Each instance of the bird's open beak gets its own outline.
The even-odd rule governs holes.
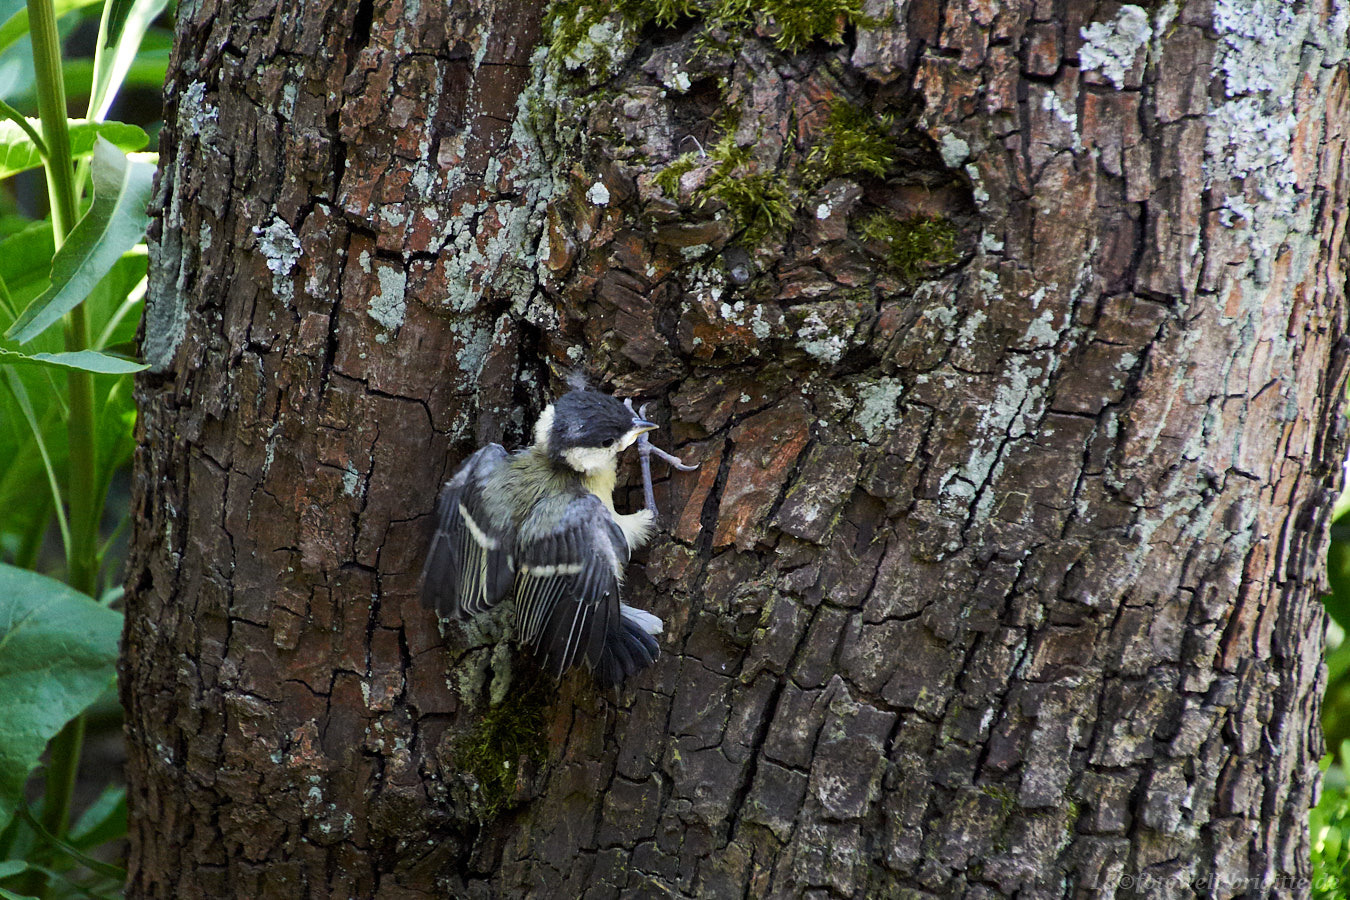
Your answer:
[[[640,434],[654,430],[658,428],[656,424],[639,417],[634,417],[633,422],[633,427],[636,432]]]

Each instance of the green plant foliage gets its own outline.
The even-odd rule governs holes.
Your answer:
[[[109,142],[100,139],[95,147],[93,160],[94,202],[52,260],[52,282],[47,291],[30,304],[6,332],[5,336],[22,344],[30,341],[85,299],[122,256],[143,239],[148,222],[147,208],[153,183],[154,167],[144,162],[133,161]]]
[[[130,374],[147,369],[146,365],[122,358],[91,350],[57,353],[37,353],[30,355],[0,348],[0,365],[32,365],[81,370],[93,373],[118,375]]]
[[[118,122],[93,122],[82,120],[71,120],[70,135],[72,155],[78,159],[93,154],[97,138],[101,137],[126,153],[144,149],[148,142],[147,134],[139,127]],[[15,121],[0,121],[0,179],[42,166],[42,158],[32,141]],[[29,119],[30,127],[39,127],[37,120]]]
[[[27,35],[29,30],[29,14],[26,6],[16,11],[0,25],[0,52]],[[56,0],[53,4],[56,17],[61,18],[72,12],[98,4],[101,0]]]
[[[1340,766],[1330,765],[1331,756],[1324,760],[1324,782],[1321,798],[1310,814],[1311,859],[1313,868],[1312,893],[1313,900],[1346,900],[1350,895],[1350,795],[1347,791],[1345,772]]]
[[[957,230],[951,222],[943,218],[918,215],[899,220],[886,212],[877,212],[863,219],[858,228],[864,240],[879,243],[884,247],[883,255],[889,268],[898,276],[908,281],[917,280],[934,271],[955,264],[960,258],[956,248]]]
[[[104,4],[100,32],[102,42],[96,55],[90,90],[89,108],[93,119],[102,119],[106,116],[121,85],[125,83],[132,67],[136,63],[151,24],[166,8],[168,0],[134,0],[129,6],[125,3],[108,3]]]
[[[88,597],[49,577],[0,563],[0,692],[7,715],[0,717],[0,828],[4,827],[23,800],[22,793],[28,774],[35,768],[48,740],[106,690],[114,678],[122,615],[90,601]]]
[[[1322,723],[1327,745],[1335,752],[1323,760],[1324,781],[1321,798],[1309,817],[1311,835],[1313,874],[1312,895],[1315,900],[1350,900],[1350,791],[1347,787],[1346,766],[1350,759],[1350,641],[1345,640],[1350,623],[1350,491],[1342,494],[1333,511],[1327,566],[1328,581],[1332,591],[1322,598],[1330,618],[1325,655],[1327,678],[1322,707]]]
[[[895,142],[887,135],[893,124],[889,116],[874,116],[845,102],[835,101],[830,104],[827,128],[824,142],[811,150],[807,160],[808,174],[814,182],[819,183],[833,177],[860,174],[883,178],[894,163],[896,154]]]
[[[113,784],[71,824],[71,797],[83,742],[85,709],[94,699],[116,711],[113,683],[121,615],[112,609],[121,572],[104,560],[117,529],[101,532],[100,521],[127,521],[127,510],[104,510],[109,484],[132,454],[135,414],[129,374],[145,368],[130,358],[146,285],[145,213],[153,167],[125,156],[148,142],[139,126],[103,120],[123,83],[159,86],[164,80],[169,34],[151,26],[166,0],[28,0],[1,4],[0,53],[11,77],[0,82],[0,179],[42,166],[46,190],[0,193],[0,334],[0,401],[0,809],[0,897],[105,898],[120,896],[126,872],[105,861],[106,847],[126,834],[126,793]],[[79,23],[99,24],[93,59],[61,59],[61,47]],[[86,119],[67,118],[69,108],[87,99]],[[45,751],[47,761],[40,785],[30,776]],[[62,554],[47,540],[55,522]]]
[[[1325,656],[1328,672],[1322,708],[1322,723],[1328,746],[1338,751],[1350,738],[1350,642],[1345,639],[1350,630],[1350,517],[1350,497],[1344,494],[1334,509],[1327,561],[1327,575],[1331,592],[1322,598],[1332,623],[1328,628]],[[1340,766],[1345,767],[1350,761],[1343,757],[1336,760]]]

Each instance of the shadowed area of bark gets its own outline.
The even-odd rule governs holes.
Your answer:
[[[605,15],[569,2],[541,17],[531,4],[306,4],[304,10],[208,3],[181,11],[166,120],[139,395],[143,409],[123,682],[131,742],[132,896],[1170,897],[1307,894],[1306,811],[1316,786],[1322,614],[1316,600],[1326,523],[1343,453],[1346,39],[1320,4],[1068,4],[875,0],[798,44],[780,22],[740,23],[714,2],[665,17],[635,1]],[[554,688],[500,639],[503,623],[443,629],[416,603],[416,584],[437,486],[482,441],[518,445],[563,374],[579,366],[618,395],[648,398],[676,452],[702,466],[657,485],[669,529],[630,569],[629,601],[665,619],[662,660],[619,691],[601,695],[581,676]]]

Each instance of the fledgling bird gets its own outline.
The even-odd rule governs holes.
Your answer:
[[[466,618],[483,613],[512,592],[515,602],[516,641],[531,648],[545,669],[558,676],[583,663],[602,686],[612,686],[656,661],[663,623],[657,616],[620,602],[620,591],[630,554],[650,537],[657,517],[650,486],[649,454],[655,453],[683,470],[693,469],[647,443],[646,433],[658,427],[626,403],[595,391],[573,390],[546,408],[535,425],[535,444],[511,455],[495,442],[475,452],[443,487],[437,510],[437,525],[423,571],[422,601],[441,615]],[[636,442],[641,449],[647,508],[627,515],[616,512],[613,500],[618,454]]]

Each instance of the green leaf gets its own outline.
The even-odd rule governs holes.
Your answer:
[[[134,0],[117,23],[111,23],[109,14],[113,5],[110,0],[105,9],[103,25],[112,33],[105,34],[108,42],[98,48],[89,106],[90,118],[101,120],[106,115],[137,55],[146,31],[167,5],[167,0]],[[101,27],[101,38],[105,36]]]
[[[102,137],[127,153],[144,149],[148,142],[148,135],[138,126],[117,122],[92,122],[85,120],[73,119],[68,122],[73,157],[78,158],[90,155],[94,150],[97,138]],[[42,166],[42,158],[32,140],[16,122],[7,119],[0,121],[0,179]],[[40,130],[40,121],[29,118],[30,125]]]
[[[51,287],[28,306],[6,333],[6,337],[23,344],[35,337],[84,300],[123,255],[140,241],[148,224],[147,211],[155,168],[145,163],[131,160],[112,144],[100,138],[95,148],[92,167],[95,201],[52,260]]]
[[[45,220],[33,224],[0,241],[0,275],[17,301],[20,295],[26,295],[26,299],[30,299],[45,290],[50,274],[50,261],[55,251],[50,220]]]
[[[134,361],[91,350],[69,352],[25,354],[0,348],[0,365],[34,365],[81,370],[99,374],[120,375],[133,373],[145,370],[148,366]]]
[[[112,880],[118,884],[125,883],[127,871],[116,866],[90,857],[68,842],[51,834],[31,812],[26,805],[20,805],[17,810],[28,826],[34,830],[40,839],[66,855],[73,861],[96,873]],[[60,874],[54,871],[50,874]]]
[[[0,861],[0,878],[4,878],[21,873],[27,869],[27,863],[21,860],[9,860],[5,861]]]
[[[39,900],[29,895],[19,894],[0,887],[0,900]]]
[[[29,32],[29,21],[27,7],[16,12],[0,25],[0,52]],[[97,3],[101,0],[54,0],[53,5],[55,14],[58,19],[69,13]]]
[[[114,677],[122,617],[62,583],[30,571],[0,563],[0,826],[6,825],[23,799],[23,787],[51,737],[101,695]]]

